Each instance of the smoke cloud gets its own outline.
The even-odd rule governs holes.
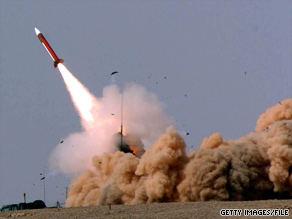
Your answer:
[[[129,142],[138,145],[136,141],[141,141],[146,149],[150,147],[159,137],[164,131],[167,126],[172,123],[172,120],[164,114],[164,110],[165,106],[160,102],[155,94],[149,92],[142,86],[135,84],[127,84],[122,92],[116,85],[107,86],[103,90],[103,95],[100,99],[95,97],[87,91],[86,95],[91,103],[89,110],[90,115],[93,119],[87,120],[83,118],[78,106],[74,101],[78,101],[75,95],[72,100],[80,115],[83,132],[74,133],[65,138],[53,151],[50,157],[50,162],[51,168],[66,174],[76,176],[88,169],[93,169],[92,157],[96,155],[101,155],[105,153],[112,153],[118,150],[113,136],[121,130],[121,107],[123,111],[123,132],[126,136]],[[142,148],[136,148],[138,153],[145,150]],[[70,85],[66,85],[70,93]],[[122,104],[122,95],[123,97],[123,107]],[[70,95],[74,95],[73,91]]]
[[[224,140],[220,133],[215,133],[203,140],[199,149],[187,155],[185,141],[174,127],[171,119],[164,114],[164,107],[155,94],[149,92],[141,86],[136,84],[128,84],[122,91],[114,84],[104,88],[102,98],[95,98],[61,63],[58,66],[75,107],[80,116],[83,130],[78,133],[73,133],[63,140],[54,150],[50,158],[51,168],[70,175],[75,178],[70,186],[69,195],[66,201],[66,207],[79,206],[89,206],[109,204],[139,204],[157,202],[203,201],[214,200],[250,200],[274,198],[290,198],[292,186],[292,98],[286,99],[265,111],[259,118],[254,131],[239,139],[233,140]],[[121,120],[122,118],[124,139],[136,155],[119,151],[117,145],[123,135],[118,134],[121,130]]]
[[[66,203],[66,207],[77,206],[89,206],[105,204],[139,204],[157,202],[225,200],[251,200],[289,197],[292,185],[292,99],[289,98],[269,109],[259,117],[255,131],[237,140],[224,140],[219,133],[215,133],[209,137],[204,139],[199,149],[187,155],[185,151],[186,147],[184,140],[174,127],[170,126],[166,130],[152,146],[146,148],[146,152],[139,158],[131,154],[118,151],[112,153],[98,154],[91,159],[92,166],[72,182]],[[144,125],[133,116],[129,120],[134,119],[130,130],[137,130],[135,134],[145,137],[150,131],[142,132]],[[145,126],[150,128],[152,124],[150,123]],[[156,127],[156,131],[164,127]],[[144,105],[143,110],[148,111]],[[133,110],[138,110],[133,106]],[[143,92],[146,96],[147,92]]]

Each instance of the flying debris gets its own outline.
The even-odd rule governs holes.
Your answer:
[[[245,70],[244,74],[247,75],[247,72]]]
[[[60,143],[62,144],[64,142],[63,139]]]
[[[283,104],[281,102],[277,102],[281,105]]]
[[[54,62],[54,67],[56,68],[59,63],[63,63],[64,61],[63,59],[59,59],[58,57],[48,42],[40,31],[36,28],[35,27],[35,32],[37,36],[43,45],[46,49],[49,54],[53,60]]]
[[[186,135],[189,135],[191,133],[187,132]]]
[[[115,71],[110,74],[112,75],[119,73],[117,72],[119,71]]]
[[[44,180],[46,178],[44,177],[43,177],[39,180]]]

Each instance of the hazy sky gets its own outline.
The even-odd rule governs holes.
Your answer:
[[[64,59],[66,67],[97,97],[102,96],[102,89],[110,83],[110,72],[119,71],[115,81],[122,87],[128,82],[136,82],[158,95],[159,99],[167,105],[166,113],[176,119],[178,130],[191,133],[185,137],[189,151],[198,148],[202,140],[215,132],[220,132],[226,140],[239,138],[254,130],[258,116],[271,106],[292,95],[292,1],[287,0],[221,1],[49,1],[0,1],[0,156],[0,205],[23,202],[23,192],[27,192],[27,202],[43,198],[44,192],[40,174],[44,171],[46,175],[50,172],[48,162],[49,155],[58,143],[71,133],[81,131],[80,119],[72,103],[59,71],[53,67],[53,62],[35,35],[34,27],[38,28],[51,44],[58,56]],[[46,200],[48,205],[53,205],[56,201],[65,202],[65,187],[69,185],[71,179],[59,175],[46,178]]]

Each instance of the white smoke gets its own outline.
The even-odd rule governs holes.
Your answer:
[[[64,141],[56,146],[50,157],[50,164],[52,169],[56,169],[63,173],[76,176],[85,170],[92,168],[92,158],[97,155],[101,155],[105,153],[111,153],[117,150],[116,146],[113,141],[113,135],[120,131],[121,121],[121,114],[122,94],[123,96],[123,125],[125,134],[133,134],[139,136],[145,147],[146,148],[150,147],[159,137],[164,131],[168,125],[172,123],[170,119],[164,113],[165,106],[160,102],[155,94],[148,92],[145,88],[140,85],[134,84],[129,84],[125,86],[123,93],[116,85],[107,86],[103,90],[103,96],[100,98],[94,98],[93,106],[91,110],[93,117],[93,121],[88,121],[81,119],[83,131],[69,135]]]

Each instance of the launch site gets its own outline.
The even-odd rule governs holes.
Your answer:
[[[229,1],[225,0],[159,1],[4,1],[0,2],[0,60],[0,218],[20,217],[29,218],[181,218],[266,217],[271,218],[288,217],[292,215],[292,4],[290,0],[277,1]]]

